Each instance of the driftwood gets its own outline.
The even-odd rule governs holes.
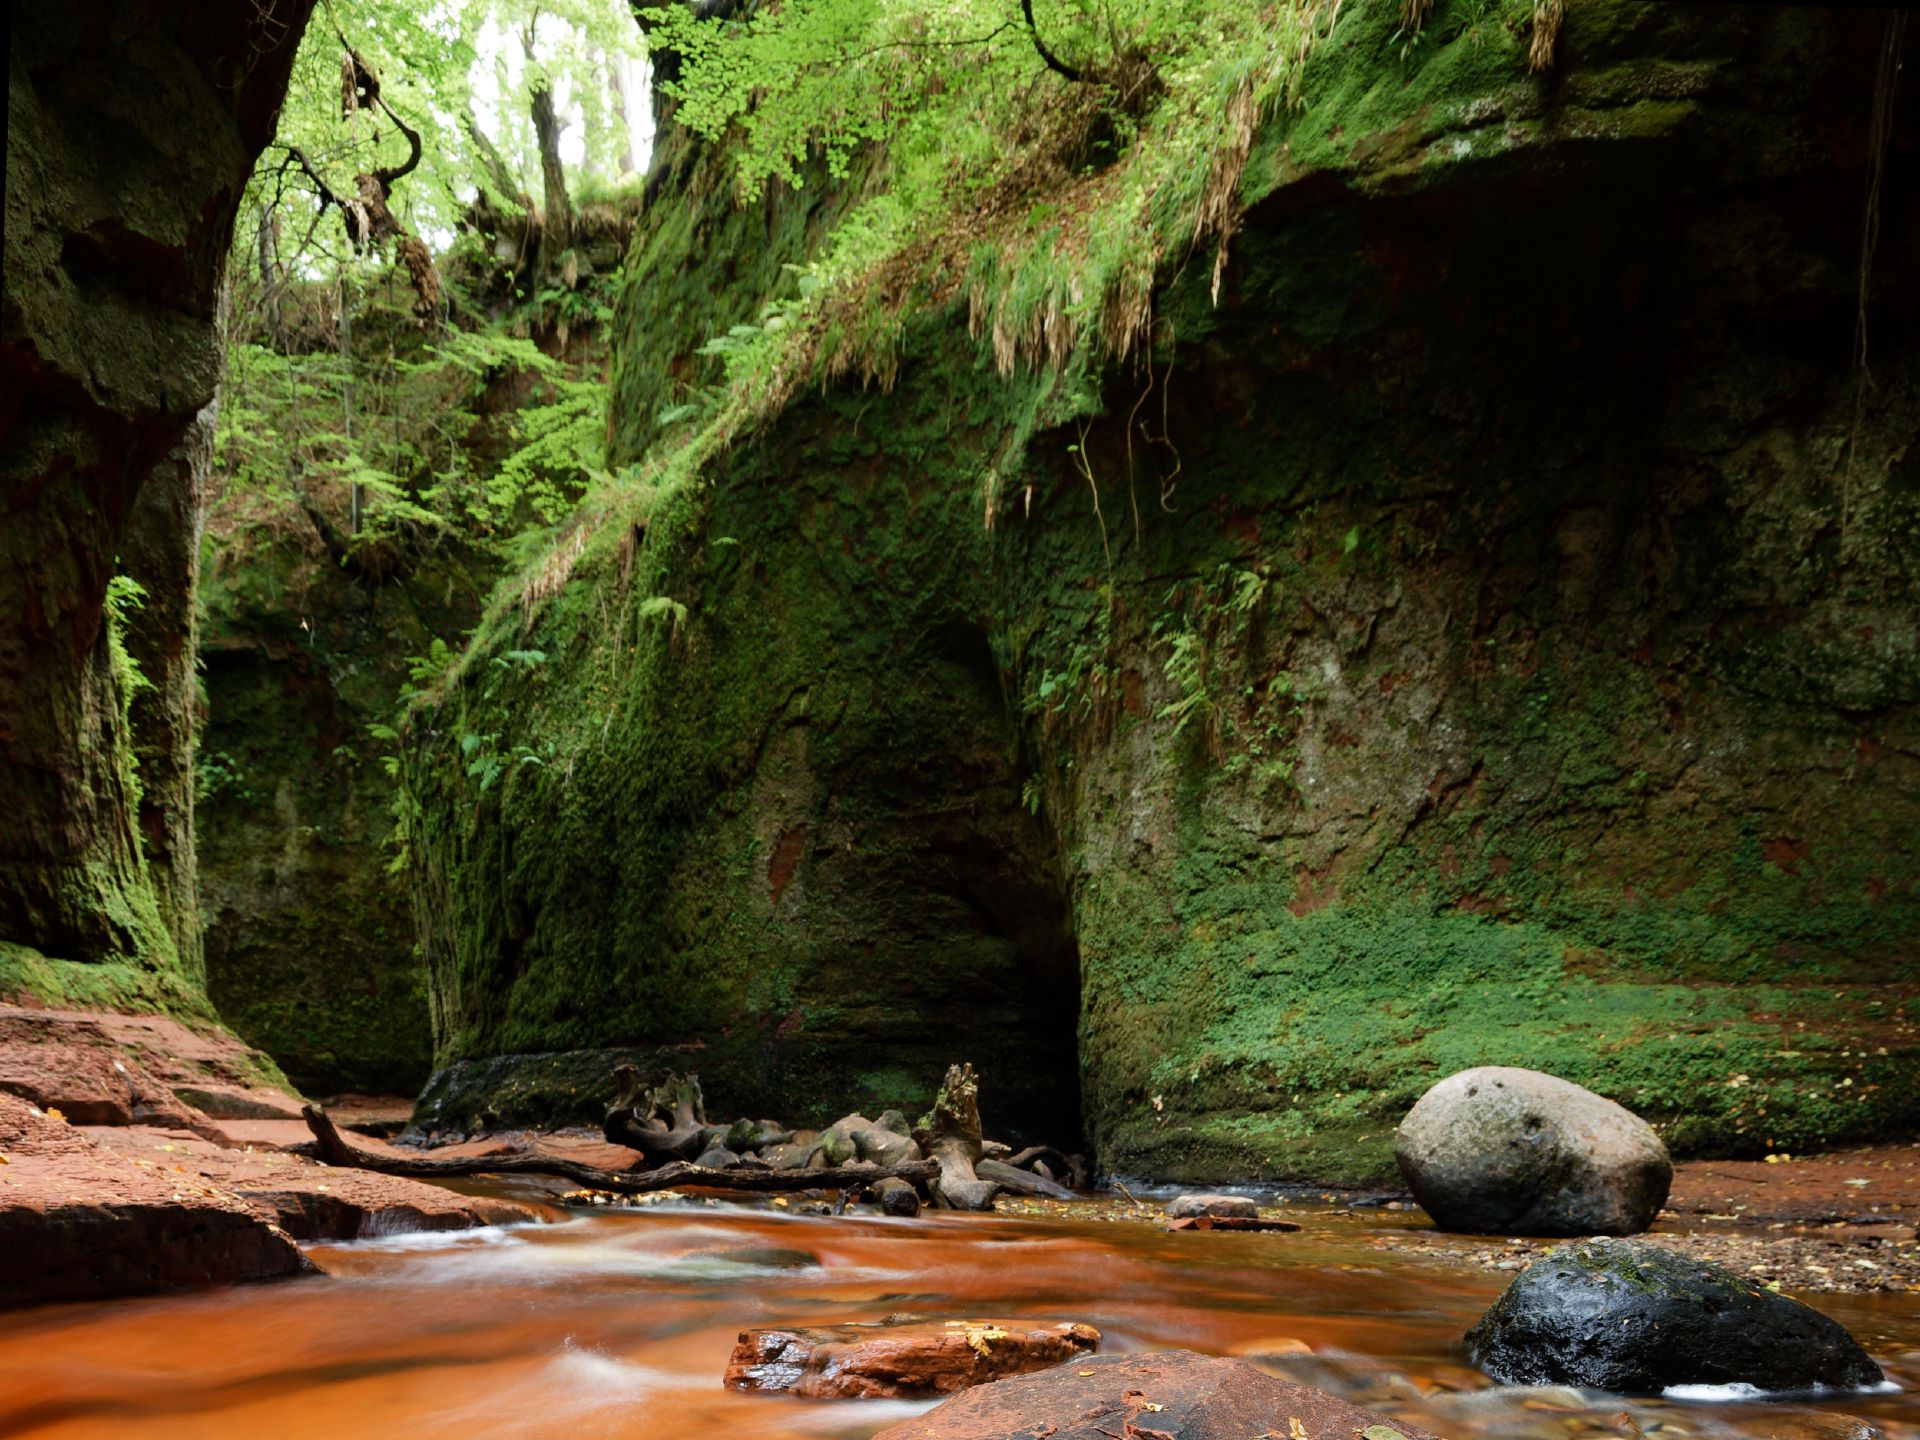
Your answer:
[[[1064,1200],[1076,1199],[1072,1190],[1038,1174],[1018,1168],[1009,1163],[984,1158],[975,1165],[975,1173],[980,1179],[992,1181],[1007,1191],[1018,1194]]]
[[[1051,1172],[1046,1174],[1045,1178],[1067,1177],[1065,1184],[1071,1190],[1079,1191],[1087,1189],[1089,1177],[1086,1159],[1080,1154],[1066,1155],[1054,1147],[1046,1145],[1032,1145],[1006,1158],[1006,1163],[1018,1169],[1033,1169],[1036,1164],[1048,1164]]]
[[[983,1156],[983,1142],[977,1102],[978,1083],[971,1063],[950,1066],[930,1113],[925,1117],[913,1137],[939,1168],[929,1187],[934,1200],[947,1209],[990,1210],[998,1182],[980,1177],[974,1169]]]
[[[614,1069],[618,1093],[604,1116],[603,1135],[610,1143],[637,1150],[650,1162],[696,1159],[723,1127],[710,1126],[705,1122],[703,1098],[697,1077],[670,1075],[662,1085],[642,1092],[637,1067],[625,1062]]]
[[[938,1166],[929,1160],[890,1167],[860,1165],[784,1171],[757,1169],[718,1170],[678,1161],[645,1171],[613,1171],[529,1150],[489,1156],[438,1159],[395,1155],[368,1150],[349,1143],[319,1106],[306,1105],[302,1113],[315,1138],[319,1158],[327,1164],[413,1178],[438,1179],[484,1174],[540,1174],[570,1180],[583,1187],[625,1194],[638,1194],[681,1188],[766,1192],[867,1188],[888,1177],[925,1184],[938,1174]]]

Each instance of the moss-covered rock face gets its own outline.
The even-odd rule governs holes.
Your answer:
[[[451,545],[408,556],[395,574],[374,575],[341,565],[300,505],[284,497],[232,493],[215,508],[206,538],[201,658],[207,713],[199,758],[198,852],[209,992],[223,1019],[250,1042],[268,1051],[299,1086],[318,1095],[349,1089],[414,1092],[430,1070],[430,1043],[425,983],[404,886],[391,871],[394,786],[367,726],[390,721],[409,682],[409,660],[473,624],[491,566]]]
[[[0,995],[29,994],[46,1003],[163,1005],[204,1012],[193,903],[190,788],[192,559],[204,410],[212,403],[219,364],[216,312],[235,208],[254,159],[269,139],[311,0],[216,0],[186,8],[84,0],[10,13],[3,299],[0,303]],[[146,586],[156,624],[129,636],[111,616],[108,586],[118,573]],[[145,700],[133,701],[129,650],[153,668]],[[136,752],[155,783],[143,795]]]
[[[923,1104],[947,1059],[978,1065],[988,1122],[1067,1126],[1074,1022],[1086,1123],[1106,1169],[1176,1178],[1383,1178],[1398,1117],[1439,1076],[1480,1063],[1543,1068],[1628,1104],[1680,1150],[1758,1150],[1866,1135],[1915,1121],[1920,714],[1913,334],[1917,187],[1890,173],[1872,306],[1873,389],[1851,371],[1875,22],[1793,12],[1742,15],[1597,1],[1571,8],[1554,77],[1525,79],[1519,37],[1466,5],[1441,5],[1410,54],[1390,3],[1351,5],[1302,78],[1303,106],[1260,131],[1217,304],[1208,263],[1179,268],[1159,292],[1152,366],[1106,376],[1095,413],[1050,376],[999,377],[952,312],[926,314],[905,337],[892,393],[812,392],[690,482],[656,450],[661,486],[594,513],[415,719],[410,780],[441,1058],[656,1043],[692,1050],[715,1109],[825,1119],[850,1107]],[[667,382],[705,335],[671,333],[679,290],[712,291],[732,239],[803,254],[802,211],[701,212],[678,253],[653,245],[630,293],[616,427],[636,455]]]

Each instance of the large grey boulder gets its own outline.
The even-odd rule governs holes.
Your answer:
[[[1636,1234],[1649,1226],[1667,1197],[1673,1169],[1664,1143],[1646,1123],[1621,1106],[1570,1082],[1532,1070],[1491,1066],[1462,1071],[1436,1084],[1412,1108],[1396,1133],[1395,1158],[1416,1199],[1441,1229],[1470,1233],[1583,1236]]]
[[[1531,1385],[1573,1385],[1620,1392],[1654,1392],[1681,1385],[1752,1386],[1771,1391],[1866,1387],[1882,1382],[1882,1372],[1841,1325],[1806,1305],[1761,1288],[1749,1278],[1643,1240],[1602,1239],[1554,1248],[1518,1277],[1466,1337],[1476,1363],[1500,1381]]]

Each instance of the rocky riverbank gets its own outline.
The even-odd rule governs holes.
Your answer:
[[[553,1213],[519,1201],[469,1195],[408,1179],[329,1167],[279,1147],[306,1138],[296,1098],[281,1086],[270,1062],[215,1026],[196,1028],[167,1017],[0,1007],[0,1307],[295,1276],[315,1269],[296,1243],[537,1221]]]

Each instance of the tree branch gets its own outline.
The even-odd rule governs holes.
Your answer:
[[[1039,34],[1035,20],[1032,0],[1021,0],[1021,4],[1033,45],[1048,69],[1075,83],[1085,83],[1085,77],[1082,72],[1059,59],[1047,46]]]
[[[376,97],[381,108],[408,140],[410,147],[409,158],[397,168],[380,169],[374,172],[384,187],[390,189],[393,183],[411,173],[420,163],[423,153],[422,136],[400,118],[382,95]]]

